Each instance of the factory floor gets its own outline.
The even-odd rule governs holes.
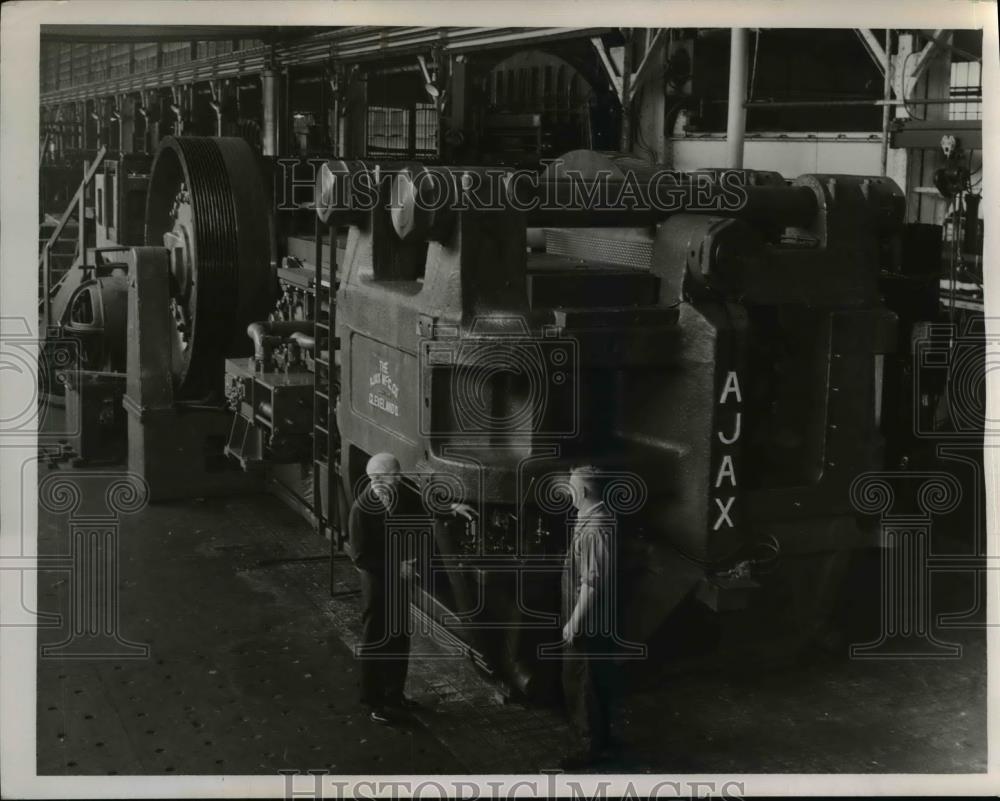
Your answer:
[[[121,517],[118,525],[118,652],[99,659],[46,656],[38,660],[37,765],[38,774],[272,774],[284,770],[361,774],[523,773],[556,767],[568,734],[560,710],[506,703],[464,657],[436,658],[432,643],[416,641],[407,692],[423,705],[410,727],[389,728],[370,723],[357,701],[357,667],[349,647],[357,640],[359,613],[357,595],[329,596],[328,543],[274,496],[262,495],[158,503]],[[962,645],[961,657],[947,660],[851,660],[825,655],[765,670],[737,663],[708,670],[679,670],[676,665],[652,666],[624,699],[620,730],[625,747],[621,757],[600,767],[609,772],[700,773],[761,772],[932,773],[977,772],[986,770],[985,636],[981,628],[949,630],[943,638]],[[66,569],[46,569],[38,577],[39,611],[63,615],[63,624],[39,629],[40,646],[65,641],[75,592]],[[39,555],[56,557],[71,552],[69,514],[42,510],[39,519]],[[97,487],[115,477],[66,472],[89,495],[104,501]],[[339,565],[338,588],[350,589],[351,568]],[[135,658],[135,645],[148,645],[148,656]]]

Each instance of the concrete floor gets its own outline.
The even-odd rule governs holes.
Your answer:
[[[290,769],[356,774],[533,772],[554,767],[566,743],[566,727],[558,710],[505,703],[465,659],[421,657],[412,662],[408,691],[425,705],[412,727],[397,729],[370,724],[356,700],[356,668],[350,650],[358,631],[357,597],[329,597],[328,543],[276,498],[264,495],[154,505],[121,519],[119,540],[120,636],[151,648],[147,660],[39,658],[37,771],[41,774],[269,774]],[[986,769],[985,638],[981,629],[948,631],[946,640],[963,644],[962,658],[943,661],[857,661],[824,657],[781,668],[755,670],[742,663],[714,670],[680,670],[678,665],[650,666],[625,700],[622,716],[625,755],[603,769],[614,772],[699,773],[750,772],[826,773],[980,772]],[[39,610],[67,614],[73,593],[65,571],[48,570],[39,575]],[[44,556],[69,552],[68,516],[41,511],[38,552]],[[40,646],[64,639],[66,627],[39,630]],[[353,577],[346,564],[341,575],[347,588]]]

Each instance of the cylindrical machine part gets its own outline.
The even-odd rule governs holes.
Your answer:
[[[746,28],[732,28],[731,36],[728,107],[727,124],[727,166],[734,168],[742,168],[744,161],[745,111],[747,79],[747,52],[748,32]]]
[[[704,214],[726,217],[735,217],[759,224],[790,227],[807,227],[814,221],[818,206],[815,193],[805,186],[731,186],[724,188],[717,182],[701,186],[690,184],[679,184],[644,206],[633,208],[572,208],[540,207],[526,211],[528,225],[534,227],[637,227],[654,225],[677,213]]]
[[[594,169],[580,170],[572,179],[568,173],[546,173],[540,180],[506,181],[488,186],[488,178],[469,168],[434,168],[410,169],[396,176],[389,200],[394,227],[404,242],[421,238],[440,241],[448,235],[453,210],[464,208],[511,208],[525,213],[528,227],[570,228],[579,227],[650,227],[677,213],[708,214],[738,218],[770,227],[808,227],[814,219],[819,205],[812,188],[792,186],[770,179],[756,183],[753,175],[738,171],[720,171],[683,174],[653,169],[648,163],[641,164],[638,174],[631,165],[609,167],[613,162],[595,162]]]
[[[87,369],[102,371],[124,371],[126,361],[126,342],[128,279],[123,270],[114,270],[111,275],[94,278],[84,282],[75,290],[67,304],[62,324],[66,334],[84,339],[83,364]]]
[[[807,227],[814,221],[819,205],[815,192],[807,186],[786,184],[777,174],[725,169],[678,173],[632,157],[576,150],[564,156],[542,176],[476,167],[425,166],[420,164],[388,163],[374,165],[359,161],[330,161],[322,166],[316,180],[316,210],[325,223],[335,211],[343,222],[356,222],[358,216],[378,206],[389,210],[396,233],[404,241],[442,241],[450,235],[455,211],[466,209],[511,209],[525,213],[528,227],[570,228],[579,227],[650,227],[679,212],[740,218],[767,227]]]
[[[316,211],[320,220],[325,223],[329,222],[332,214],[337,211],[339,218],[338,223],[351,224],[359,218],[353,212],[364,210],[364,205],[376,199],[373,191],[375,184],[374,167],[362,161],[349,161],[334,159],[322,164],[316,176],[314,194]],[[378,169],[384,169],[389,165],[378,165]]]

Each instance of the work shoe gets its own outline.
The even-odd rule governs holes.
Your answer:
[[[390,725],[394,722],[392,717],[382,708],[378,708],[376,709],[372,709],[369,713],[369,720],[380,725]]]

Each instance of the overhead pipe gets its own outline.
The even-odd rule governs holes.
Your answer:
[[[727,124],[727,167],[741,169],[744,162],[745,110],[747,79],[747,54],[748,32],[747,28],[732,28],[731,36],[729,86]]]
[[[841,107],[882,106],[950,105],[957,102],[966,103],[983,103],[983,96],[963,97],[959,100],[952,98],[942,98],[920,99],[913,98],[899,99],[849,99],[797,100],[785,101],[767,100],[751,101],[744,104],[746,108],[760,107],[779,108]]]

